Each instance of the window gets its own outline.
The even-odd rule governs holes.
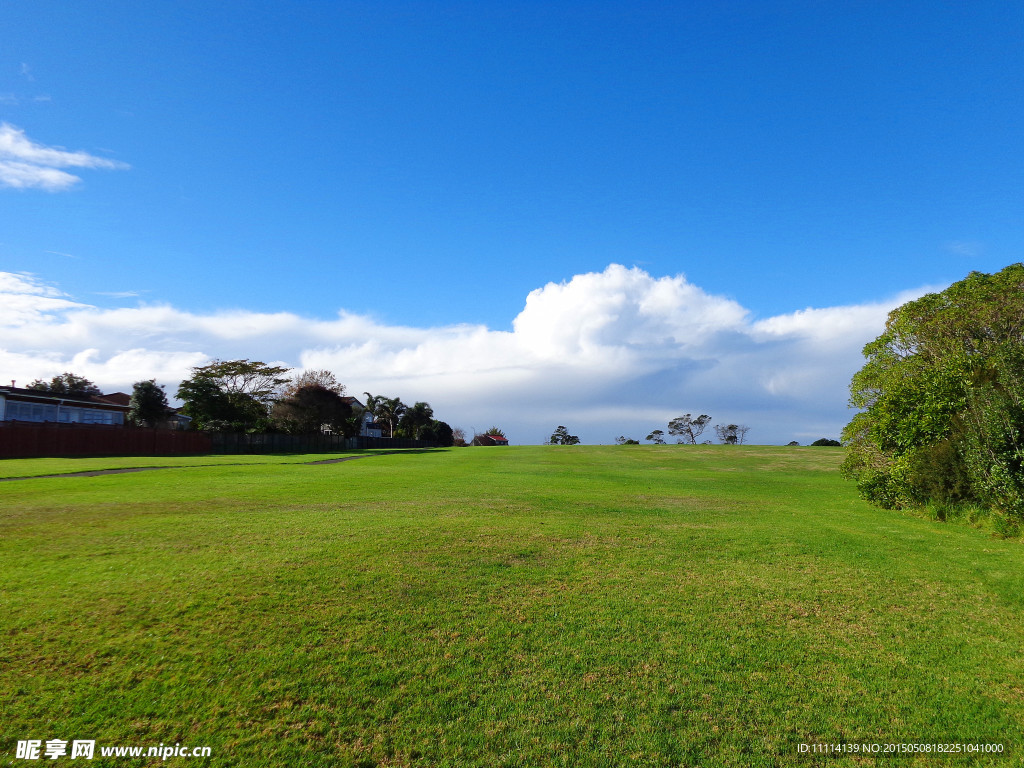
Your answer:
[[[8,400],[6,406],[6,419],[23,421],[95,424],[120,425],[124,424],[124,414],[119,412],[88,408],[82,408],[64,405],[60,406],[46,404],[15,402]]]
[[[47,421],[55,421],[57,417],[57,409],[55,405],[50,405],[29,403],[15,402],[8,401],[6,411],[6,418],[9,420],[16,420],[42,422]]]

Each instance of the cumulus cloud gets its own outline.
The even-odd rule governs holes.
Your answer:
[[[69,168],[124,169],[129,167],[127,164],[94,156],[83,151],[68,151],[62,148],[44,146],[31,141],[22,130],[5,122],[0,124],[0,185],[12,188],[36,188],[52,191],[65,190],[80,181],[80,177],[60,169]]]
[[[848,418],[846,389],[851,375],[861,364],[860,348],[882,330],[888,311],[925,291],[909,292],[886,301],[845,307],[810,308],[759,320],[736,301],[704,291],[681,276],[655,277],[640,269],[615,265],[530,291],[509,332],[468,324],[428,328],[388,325],[341,310],[332,320],[239,310],[197,314],[162,303],[113,308],[79,302],[28,274],[0,273],[0,380],[46,378],[69,369],[94,380],[106,390],[127,390],[135,380],[155,378],[173,392],[192,367],[217,359],[252,358],[295,368],[330,368],[357,396],[364,391],[430,402],[440,418],[468,429],[500,424],[516,443],[538,443],[561,423],[588,442],[610,442],[618,433],[640,438],[681,413],[710,413],[715,422],[749,423],[753,442],[776,443],[836,436]]]

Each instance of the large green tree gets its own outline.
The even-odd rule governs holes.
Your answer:
[[[993,275],[975,272],[941,292],[925,295],[890,312],[883,334],[863,348],[867,362],[851,381],[851,406],[861,409],[846,427],[842,436],[849,447],[842,471],[856,480],[863,497],[885,507],[943,504],[972,503],[988,506],[1009,529],[1024,521],[1024,295],[1024,264],[1014,264]]]
[[[455,437],[453,428],[445,422],[432,419],[430,423],[421,428],[418,439],[436,443],[440,447],[452,447],[455,443]]]
[[[290,390],[273,404],[272,411],[274,426],[285,432],[296,434],[319,433],[325,426],[333,432],[349,436],[353,408],[337,391],[318,384],[306,384]]]
[[[396,434],[401,437],[416,439],[433,439],[421,437],[421,431],[430,426],[433,419],[433,409],[428,403],[420,401],[406,407],[400,418]]]
[[[262,431],[270,426],[269,410],[280,390],[289,380],[285,375],[290,369],[261,362],[245,359],[228,361],[216,360],[208,365],[193,368],[191,377],[182,382],[175,396],[184,402],[183,409],[197,428],[207,430]]]
[[[157,385],[154,379],[137,382],[133,385],[133,390],[130,400],[129,421],[137,426],[155,427],[161,422],[165,421],[171,413],[166,394],[162,385]]]

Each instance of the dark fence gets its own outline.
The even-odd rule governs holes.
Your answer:
[[[147,429],[105,425],[88,425],[69,423],[0,422],[0,458],[18,458],[72,456],[150,456],[210,453],[212,444],[210,436],[202,433],[177,430]]]
[[[362,449],[420,449],[437,447],[434,442],[398,438],[345,437],[325,434],[295,435],[278,434],[210,433],[175,430],[133,428],[120,426],[22,422],[0,422],[0,458],[19,458],[73,456],[149,456],[217,453],[223,454],[302,453],[333,452]]]

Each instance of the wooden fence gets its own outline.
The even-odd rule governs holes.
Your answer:
[[[134,428],[119,426],[21,422],[0,422],[0,458],[18,458],[76,456],[154,456],[191,454],[314,453],[379,448],[405,448],[420,449],[438,447],[433,442],[395,438],[346,437],[324,434],[296,435],[277,434],[211,433],[176,430]]]
[[[19,422],[0,422],[0,458],[54,457],[59,456],[150,456],[211,453],[212,448],[210,436],[203,433],[175,430],[131,428],[122,426]]]

